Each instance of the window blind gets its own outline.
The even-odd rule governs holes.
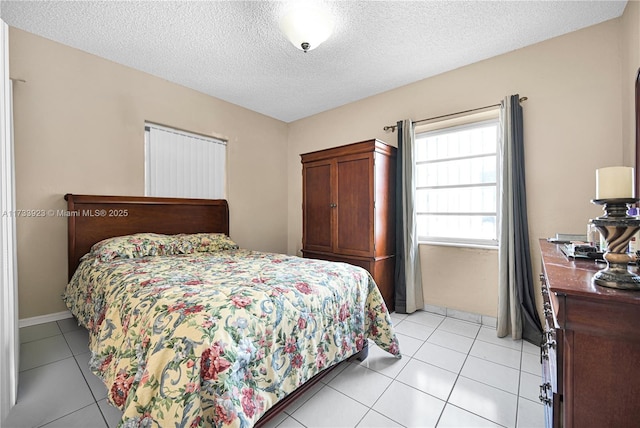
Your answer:
[[[226,145],[225,141],[190,133],[153,124],[145,124],[145,194],[148,196],[194,198],[221,199],[226,198]]]

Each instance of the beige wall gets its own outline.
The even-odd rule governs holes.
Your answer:
[[[635,89],[635,83],[640,67],[640,0],[628,1],[623,15],[621,19],[622,23],[622,75],[623,125],[624,157],[629,166],[634,166],[636,122],[635,115],[635,98],[629,95],[634,93]],[[640,189],[636,189],[637,194],[640,194]]]
[[[279,252],[286,252],[286,164],[287,124],[169,82],[11,27],[10,32],[10,73],[12,78],[23,79],[27,82],[15,84],[14,101],[16,182],[16,204],[21,209],[60,209],[65,208],[64,193],[128,195],[142,195],[144,191],[144,121],[150,121],[221,138],[228,140],[228,198],[230,206],[230,234],[242,247]],[[65,218],[17,218],[19,301],[19,315],[21,319],[58,312],[66,309],[60,297],[67,280],[66,231],[67,227]]]
[[[289,198],[288,225],[289,229],[288,252],[298,254],[301,247],[301,180],[300,153],[376,137],[395,146],[396,134],[385,133],[381,127],[405,118],[421,119],[496,103],[505,96],[518,93],[529,98],[524,104],[524,130],[529,221],[534,267],[539,272],[538,238],[553,236],[556,232],[583,233],[589,219],[600,214],[600,210],[589,202],[595,194],[595,168],[630,163],[623,157],[621,84],[620,19],[616,19],[446,73],[326,112],[291,123],[289,127],[288,172]],[[497,251],[422,246],[423,286],[426,303],[494,316],[497,308]]]

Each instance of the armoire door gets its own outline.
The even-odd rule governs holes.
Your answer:
[[[336,171],[337,190],[336,201],[336,227],[334,231],[334,252],[338,254],[361,256],[374,256],[374,234],[373,228],[374,220],[373,153],[363,153],[354,155],[342,156],[337,158]]]
[[[332,218],[335,207],[334,207],[332,187],[332,170],[333,166],[330,160],[306,163],[303,169],[303,184],[304,192],[303,207],[304,223],[303,237],[305,250],[328,252],[333,251]]]

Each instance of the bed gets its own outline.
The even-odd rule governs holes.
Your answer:
[[[240,249],[229,237],[228,203],[222,200],[77,195],[67,194],[69,283],[63,298],[75,318],[90,332],[91,370],[101,378],[108,390],[109,402],[124,411],[120,426],[177,427],[223,426],[246,427],[263,424],[340,362],[352,358],[365,359],[369,340],[400,359],[400,352],[387,309],[373,280],[365,270],[350,265]]]

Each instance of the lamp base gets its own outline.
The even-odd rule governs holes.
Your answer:
[[[637,202],[636,198],[630,199],[618,199],[592,200],[596,204],[603,205],[606,214],[590,221],[601,233],[607,244],[607,251],[603,255],[608,267],[596,273],[592,279],[593,284],[605,287],[629,290],[640,290],[640,276],[628,270],[628,263],[633,260],[627,252],[629,241],[640,228],[640,218],[629,216],[627,212],[631,204]]]
[[[622,271],[615,270],[610,272],[609,269],[603,269],[595,274],[592,279],[593,283],[597,285],[612,288],[630,290],[640,290],[640,276],[632,273],[626,270]]]

